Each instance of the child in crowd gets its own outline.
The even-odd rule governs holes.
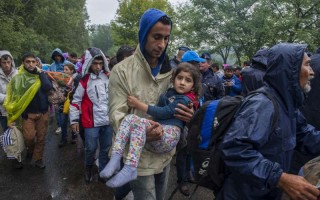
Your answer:
[[[61,122],[61,140],[59,144],[59,147],[62,147],[67,144],[68,122],[69,116],[68,112],[63,112],[67,109],[63,107],[67,105],[64,103],[59,106],[59,111]],[[78,83],[79,81],[77,77],[77,75],[75,67],[72,63],[68,63],[64,65],[64,73],[72,77],[72,80],[76,80],[77,83],[73,82],[72,85],[68,85],[65,90],[65,94],[67,98],[66,102],[67,101],[70,100],[70,93],[72,92],[74,85]],[[76,139],[76,135],[73,131],[72,133],[71,142],[73,144],[75,144]]]
[[[116,136],[111,155],[110,161],[100,174],[100,178],[109,178],[120,169],[120,160],[123,154],[126,145],[129,140],[129,150],[125,162],[125,164],[121,171],[106,183],[106,185],[113,188],[122,186],[124,184],[137,178],[137,168],[141,152],[144,146],[150,151],[158,153],[165,153],[171,151],[177,144],[180,138],[180,134],[184,126],[184,122],[174,117],[176,107],[178,103],[190,106],[197,106],[198,104],[197,100],[201,92],[201,75],[199,69],[188,63],[181,63],[173,73],[172,79],[173,87],[168,89],[166,93],[161,95],[157,106],[147,105],[136,98],[132,96],[128,96],[128,105],[133,108],[140,110],[152,116],[154,120],[160,123],[163,131],[161,140],[146,143],[146,129],[152,125],[152,121],[132,114],[128,115],[123,119]]]

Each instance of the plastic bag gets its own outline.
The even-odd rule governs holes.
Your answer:
[[[30,73],[25,70],[23,65],[21,65],[19,69],[18,74],[12,78],[7,87],[7,91],[5,100],[3,105],[5,108],[8,114],[7,113],[8,124],[17,120],[25,110],[32,100],[39,89],[41,85],[41,82],[38,74],[34,74]]]

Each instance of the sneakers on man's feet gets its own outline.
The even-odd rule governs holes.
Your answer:
[[[58,127],[55,132],[57,135],[61,133],[61,127]]]
[[[45,168],[45,164],[43,162],[41,158],[40,160],[34,161],[33,159],[33,163],[32,163],[34,167],[41,168],[39,169],[44,169]]]
[[[13,159],[15,160],[12,160],[12,168],[17,169],[22,169],[23,167],[23,165],[21,161],[20,163],[17,159]]]

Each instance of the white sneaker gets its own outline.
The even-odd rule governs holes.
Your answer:
[[[61,132],[61,127],[58,127],[56,131],[55,130],[56,134],[62,133]]]

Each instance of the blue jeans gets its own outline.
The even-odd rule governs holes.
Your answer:
[[[148,176],[138,176],[138,178],[137,179],[130,182],[130,185],[132,189],[134,197],[135,200],[164,200],[166,193],[167,186],[170,169],[170,164],[169,164],[164,168],[162,173]]]
[[[84,129],[85,133],[85,164],[87,167],[91,167],[94,163],[95,152],[96,152],[98,145],[98,140],[99,142],[100,147],[99,154],[99,172],[103,170],[107,163],[109,159],[108,158],[108,152],[110,148],[112,143],[113,131],[112,127],[110,125],[107,125],[98,127],[90,128],[86,128]]]
[[[7,125],[7,117],[5,116],[0,116],[0,122],[3,132],[8,128]]]
[[[67,143],[68,128],[69,116],[68,114],[60,113],[61,125],[61,143]],[[71,138],[72,140],[76,139],[76,137],[74,133],[72,131],[72,138]]]
[[[186,146],[177,152],[176,157],[176,164],[177,178],[177,182],[178,184],[182,182],[187,182],[189,177],[190,165],[190,155],[188,155]]]

